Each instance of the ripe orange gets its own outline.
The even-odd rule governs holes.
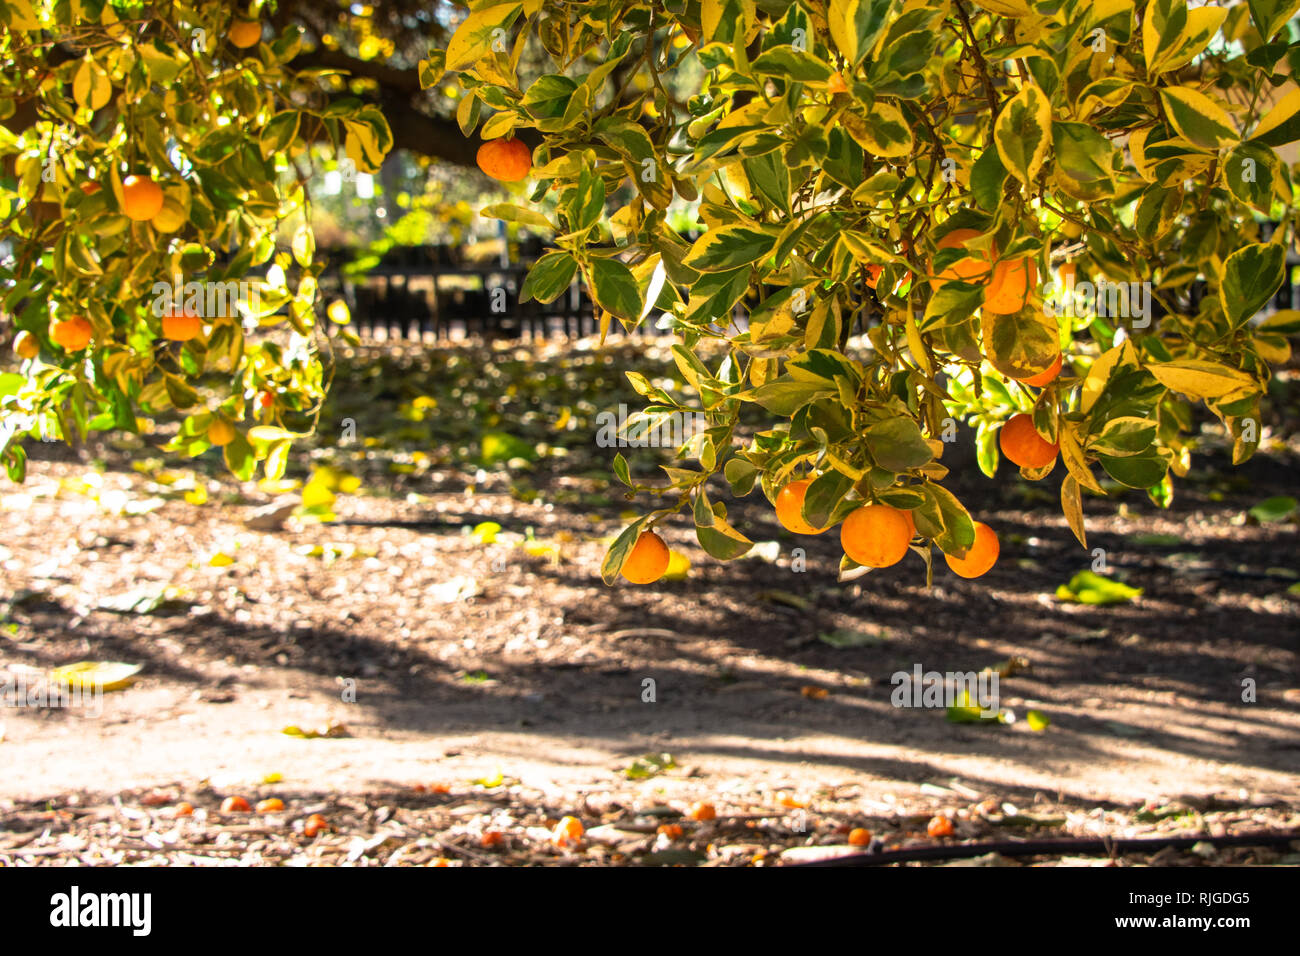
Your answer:
[[[182,801],[174,807],[172,817],[181,817],[192,816],[194,811],[193,805],[188,802]]]
[[[1033,376],[1019,380],[1022,384],[1037,387],[1045,387],[1057,378],[1063,366],[1063,355],[1059,352],[1055,359],[1048,369]]]
[[[987,280],[996,252],[995,248],[988,251],[979,250],[969,257],[958,261],[946,269],[930,282],[932,289],[938,289],[944,282],[955,279],[966,281],[982,282]],[[938,250],[961,247],[969,241],[982,235],[977,229],[959,228],[945,235],[938,243]]]
[[[504,835],[499,831],[485,831],[480,838],[480,845],[484,847],[490,847],[498,845],[504,841]]]
[[[282,811],[286,808],[283,802],[280,798],[269,798],[258,802],[256,809],[258,813],[269,813]]]
[[[89,344],[92,333],[92,327],[88,320],[78,314],[65,319],[57,320],[50,326],[50,336],[52,341],[67,351],[72,352],[82,350]]]
[[[176,341],[185,341],[196,337],[201,333],[202,321],[200,317],[190,312],[173,308],[172,312],[162,317],[162,333],[165,339]]]
[[[317,833],[330,829],[328,822],[320,813],[315,814],[311,814],[304,823],[304,835],[310,838],[315,836]]]
[[[659,579],[667,569],[670,559],[669,550],[663,540],[655,532],[647,531],[641,533],[621,569],[622,576],[630,582],[636,584],[649,584]]]
[[[680,838],[683,834],[683,828],[678,824],[662,824],[657,829],[657,834],[665,837],[670,840]]]
[[[225,813],[250,812],[252,808],[247,800],[241,796],[234,796],[225,798],[220,807],[220,812]]]
[[[564,816],[556,825],[552,833],[552,841],[555,845],[563,847],[578,843],[582,838],[584,831],[584,827],[580,820],[573,816]]]
[[[127,177],[123,182],[123,212],[133,221],[148,221],[155,217],[163,207],[164,197],[161,187],[148,176],[132,176]]]
[[[849,93],[849,88],[844,77],[840,72],[834,72],[831,76],[828,82],[828,93],[832,95],[844,93]]]
[[[1063,285],[1067,284],[1076,278],[1078,269],[1077,263],[1071,262],[1066,262],[1058,267],[1058,273],[1060,280]]]
[[[940,814],[932,818],[927,825],[927,834],[933,838],[937,838],[952,836],[954,832],[953,824],[947,816]]]
[[[531,150],[520,140],[514,138],[506,139],[492,139],[482,144],[477,152],[476,160],[480,169],[492,178],[506,182],[515,182],[525,179],[531,170],[532,160]]]
[[[1036,265],[1032,259],[1000,260],[994,267],[987,289],[983,306],[984,311],[994,314],[1008,314],[1016,312],[1023,308],[1037,280],[1037,272]]]
[[[855,846],[865,846],[870,844],[872,835],[869,831],[863,828],[853,828],[849,834],[848,839],[849,844]]]
[[[236,19],[231,25],[228,36],[232,44],[238,48],[245,49],[252,47],[260,41],[262,33],[261,21]]]
[[[236,428],[228,421],[222,418],[214,418],[207,430],[207,437],[213,446],[223,447],[235,439]]]
[[[813,535],[823,533],[827,528],[816,529],[803,518],[802,509],[807,490],[811,483],[811,479],[801,479],[787,484],[778,493],[775,504],[776,514],[780,523],[788,530],[801,534]]]
[[[841,528],[841,545],[846,555],[860,565],[876,568],[888,567],[899,562],[905,556],[911,536],[911,529],[903,511],[886,505],[870,504],[853,511],[845,520]]]
[[[917,531],[912,511],[904,509],[899,509],[907,522],[909,534],[909,541],[917,535]]]
[[[40,346],[38,340],[30,333],[26,331],[20,331],[15,338],[12,345],[14,353],[23,359],[34,359],[39,353]]]
[[[705,802],[696,802],[688,811],[686,815],[689,819],[696,821],[707,821],[715,819],[717,815],[715,807],[711,803]]]
[[[974,578],[982,576],[994,566],[1000,553],[1000,545],[996,533],[987,525],[981,522],[974,522],[975,539],[964,558],[957,558],[945,554],[945,561],[954,573],[965,578]]]
[[[1032,416],[1025,413],[1018,413],[1005,423],[999,435],[999,445],[1004,456],[1017,465],[1022,467],[1034,469],[1044,467],[1055,459],[1059,446],[1040,437],[1034,426]]]

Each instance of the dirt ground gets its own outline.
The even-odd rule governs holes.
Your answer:
[[[134,686],[104,695],[101,715],[70,708],[0,708],[0,863],[85,862],[491,863],[500,861],[750,863],[843,851],[850,827],[869,828],[879,849],[936,842],[925,826],[938,813],[956,823],[951,840],[1300,830],[1300,599],[1287,591],[1298,579],[1295,520],[1258,524],[1243,514],[1262,498],[1295,492],[1295,456],[1284,452],[1232,472],[1212,457],[1164,512],[1138,494],[1086,501],[1090,547],[1104,548],[1109,573],[1144,592],[1135,601],[1101,608],[1057,600],[1056,588],[1092,564],[1055,507],[1054,485],[961,477],[1003,542],[1000,563],[984,580],[962,581],[940,566],[928,591],[920,559],[839,584],[835,535],[794,540],[755,497],[745,502],[747,531],[780,552],[721,565],[701,552],[688,526],[668,526],[667,541],[693,562],[689,576],[651,588],[604,587],[598,565],[622,507],[578,504],[598,478],[554,478],[537,497],[512,494],[507,479],[479,474],[471,489],[452,475],[340,496],[329,525],[291,518],[280,531],[248,530],[242,520],[269,495],[220,474],[219,462],[196,466],[209,502],[190,505],[168,481],[106,448],[33,461],[26,485],[0,487],[0,674],[38,678],[52,667],[84,659],[144,664]],[[1000,703],[1014,723],[950,723],[943,709],[893,707],[891,675],[919,664],[927,672],[1003,668]],[[1209,851],[1160,862],[1295,862],[1294,851]],[[227,795],[283,798],[286,810],[258,818],[216,812]],[[547,830],[565,813],[584,820],[588,838],[577,848],[554,847]],[[148,614],[103,609],[100,602],[134,592],[171,599]],[[322,812],[335,829],[310,840],[300,831],[308,813]],[[698,800],[714,805],[714,822],[680,816]],[[502,527],[491,544],[470,532],[488,520]],[[283,733],[290,725],[340,734],[310,739]],[[173,821],[172,804],[186,799],[197,815]],[[791,569],[791,548],[807,548],[805,571]],[[1049,717],[1046,729],[1030,729],[1029,710]],[[686,832],[655,832],[676,819]]]

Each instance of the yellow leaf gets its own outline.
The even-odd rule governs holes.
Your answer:
[[[51,680],[69,687],[85,690],[114,691],[130,687],[143,665],[114,662],[100,662],[82,661],[56,668],[50,673]]]
[[[302,508],[307,509],[331,506],[336,498],[335,494],[322,482],[314,479],[303,488],[302,495]]]
[[[73,84],[73,93],[78,105],[93,111],[101,109],[110,100],[112,89],[108,74],[88,57],[82,61],[75,74]]]
[[[1178,359],[1170,362],[1152,364],[1147,368],[1159,382],[1166,387],[1196,400],[1222,397],[1230,394],[1257,386],[1255,379],[1246,372],[1215,362],[1191,359]]]
[[[492,49],[494,39],[504,39],[502,31],[511,24],[521,11],[522,5],[518,3],[495,3],[473,12],[460,24],[448,42],[446,51],[445,68],[448,72],[462,71],[472,66]]]
[[[1093,364],[1083,384],[1080,403],[1080,410],[1085,413],[1089,411],[1100,396],[1114,368],[1119,364],[1133,364],[1134,360],[1131,343],[1126,341],[1102,354]]]

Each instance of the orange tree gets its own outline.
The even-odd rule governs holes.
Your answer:
[[[667,493],[670,504],[631,523],[611,546],[602,573],[612,582],[646,530],[686,509],[703,548],[723,560],[751,547],[708,484],[720,472],[738,497],[760,488],[770,500],[798,480],[798,522],[819,532],[872,505],[848,526],[855,554],[894,553],[903,534],[928,561],[934,544],[965,574],[985,567],[997,546],[946,487],[941,455],[959,420],[974,424],[981,468],[992,473],[1002,447],[1036,480],[1063,461],[1063,513],[1083,541],[1081,490],[1103,491],[1095,469],[1166,504],[1193,448],[1191,405],[1203,402],[1231,434],[1238,462],[1259,444],[1259,400],[1298,323],[1294,312],[1252,321],[1283,280],[1286,246],[1295,242],[1293,173],[1275,150],[1300,138],[1300,93],[1285,84],[1300,66],[1292,0],[1252,0],[1225,9],[1131,0],[835,0],[481,2],[427,32],[446,36],[418,66],[416,87],[457,92],[456,124],[472,157],[476,138],[534,144],[528,197],[489,212],[558,237],[527,278],[523,296],[552,300],[580,274],[607,327],[664,316],[689,398],[634,377],[649,421],[695,412],[707,422],[656,486],[634,478],[619,455],[614,474],[634,490]],[[219,442],[237,475],[280,474],[294,432],[307,427],[325,386],[306,172],[312,142],[333,141],[363,170],[416,131],[448,139],[398,100],[352,98],[332,74],[342,67],[407,90],[402,71],[303,46],[303,35],[282,13],[208,5],[0,0],[0,219],[10,251],[0,268],[3,303],[22,339],[20,373],[0,376],[0,452],[14,477],[22,476],[22,437],[52,418],[62,432],[147,427],[151,414],[182,412],[174,447],[193,455]],[[157,281],[240,282],[255,270],[256,303],[242,319],[205,310],[202,332],[174,343],[163,333]],[[702,225],[698,239],[674,227],[685,205]],[[518,147],[488,152],[516,177]],[[744,408],[765,418],[754,434],[737,428]],[[889,547],[858,531],[886,528]],[[195,389],[217,372],[229,387]]]
[[[1063,461],[1062,508],[1080,542],[1085,541],[1081,491],[1104,492],[1095,468],[1167,505],[1175,476],[1189,468],[1191,405],[1202,401],[1233,435],[1236,462],[1253,453],[1270,362],[1285,360],[1297,313],[1251,322],[1283,281],[1286,246],[1295,238],[1293,174],[1274,149],[1300,137],[1300,91],[1276,93],[1300,63],[1292,1],[1195,8],[1180,0],[887,0],[545,3],[478,2],[448,42],[421,66],[428,85],[454,73],[465,94],[460,110],[486,140],[539,131],[530,204],[493,207],[489,215],[551,227],[558,239],[525,282],[523,296],[551,300],[580,273],[607,325],[661,315],[679,340],[672,351],[692,394],[682,398],[636,378],[650,422],[676,414],[703,414],[708,426],[682,447],[664,486],[634,480],[620,455],[614,472],[634,490],[667,493],[669,504],[632,522],[610,547],[602,572],[612,582],[649,527],[688,508],[701,546],[721,560],[743,555],[752,544],[707,488],[720,471],[738,497],[758,486],[773,503],[794,482],[798,501],[786,527],[815,534],[842,521],[844,549],[879,567],[897,561],[908,536],[929,564],[933,544],[968,576],[991,565],[997,546],[944,484],[943,448],[959,419],[975,424],[981,468],[994,472],[1001,423],[1020,415],[1002,446],[1036,480]],[[514,64],[532,37],[550,54],[552,72],[521,77]],[[669,226],[672,205],[696,202],[702,233],[694,240]],[[766,424],[746,440],[736,428],[747,403],[761,407]],[[607,90],[606,76],[626,63],[625,96]],[[534,205],[549,193],[558,200],[553,220],[544,220]],[[684,74],[698,77],[687,98],[675,93]],[[1259,224],[1270,217],[1281,224],[1265,242]]]
[[[320,302],[307,188],[315,143],[334,144],[357,171],[375,171],[391,145],[391,129],[381,110],[353,95],[335,69],[299,67],[306,47],[303,30],[292,24],[276,30],[256,11],[215,4],[4,1],[0,13],[0,226],[7,255],[0,261],[1,329],[14,332],[21,371],[0,374],[0,454],[11,478],[22,480],[25,436],[70,437],[98,430],[150,431],[156,416],[180,415],[180,427],[168,447],[193,456],[219,445],[232,472],[247,480],[261,461],[268,476],[281,476],[292,437],[311,424],[328,379],[320,357],[322,312],[342,323],[347,311]]]

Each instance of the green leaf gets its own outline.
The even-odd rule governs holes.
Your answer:
[[[1124,416],[1108,420],[1099,436],[1089,441],[1088,448],[1095,453],[1108,455],[1114,457],[1125,457],[1146,452],[1154,445],[1157,429],[1157,421],[1131,416]]]
[[[730,560],[741,556],[753,547],[753,542],[737,531],[723,517],[715,516],[713,523],[710,527],[696,526],[696,535],[701,547],[712,556],[721,560]]]
[[[593,259],[590,264],[590,282],[592,297],[600,308],[617,317],[632,322],[637,321],[642,311],[642,301],[636,280],[628,266],[616,259]]]
[[[1098,461],[1109,475],[1122,484],[1132,488],[1147,489],[1159,484],[1164,478],[1168,469],[1168,461],[1160,455],[1154,453],[1118,457],[1098,455]]]
[[[1185,87],[1166,87],[1159,90],[1161,102],[1171,122],[1180,135],[1189,142],[1203,149],[1213,150],[1237,144],[1239,136],[1228,113],[1211,99],[1203,94]]]
[[[893,0],[831,0],[826,17],[832,40],[837,50],[854,67],[866,58],[897,6]]]
[[[711,273],[724,272],[751,265],[770,252],[776,241],[775,236],[747,226],[733,225],[707,231],[693,245],[683,262],[685,266],[698,272]]]
[[[1278,147],[1300,139],[1300,89],[1293,89],[1278,102],[1274,104],[1251,136],[1250,142],[1269,147]]]
[[[1219,298],[1226,316],[1233,327],[1239,327],[1252,318],[1269,302],[1280,287],[1285,277],[1285,249],[1278,243],[1249,244],[1230,255],[1224,265],[1224,274],[1219,289]]]
[[[290,146],[297,138],[301,120],[301,113],[296,110],[285,110],[276,114],[269,120],[259,136],[259,149],[264,159],[286,152]]]
[[[546,303],[553,301],[569,287],[577,269],[577,261],[568,252],[554,251],[545,254],[533,265],[525,279],[520,292],[520,302],[534,300]]]
[[[1026,84],[1019,93],[1004,105],[998,116],[994,133],[994,138],[1001,164],[1022,183],[1029,184],[1037,177],[1046,157],[1049,144],[1049,132],[1052,127],[1050,105],[1046,96],[1034,84]]]
[[[806,51],[795,51],[792,47],[783,45],[771,48],[752,61],[751,68],[755,74],[771,76],[787,81],[820,83],[828,81],[833,70],[826,62]]]
[[[1110,179],[1114,148],[1107,138],[1088,124],[1067,122],[1052,122],[1052,141],[1056,156],[1056,166],[1069,177],[1082,183],[1088,183]]]
[[[1290,496],[1275,496],[1259,503],[1250,508],[1247,513],[1251,517],[1262,523],[1274,522],[1283,520],[1295,513],[1298,506],[1297,500]]]
[[[865,441],[870,455],[878,466],[892,472],[901,472],[927,464],[933,459],[933,454],[918,425],[912,418],[900,416],[876,423],[865,431]]]
[[[1074,575],[1068,584],[1059,586],[1055,595],[1057,599],[1064,602],[1103,605],[1129,602],[1142,595],[1142,589],[1131,587],[1113,579],[1101,576],[1089,570],[1083,570]]]
[[[1300,0],[1247,0],[1251,18],[1263,40],[1267,43],[1282,30],[1286,23],[1300,11]]]
[[[783,417],[791,417],[799,409],[815,400],[836,394],[836,390],[826,382],[802,381],[783,379],[766,383],[758,388],[738,396],[743,400],[755,402],[773,414]]]

